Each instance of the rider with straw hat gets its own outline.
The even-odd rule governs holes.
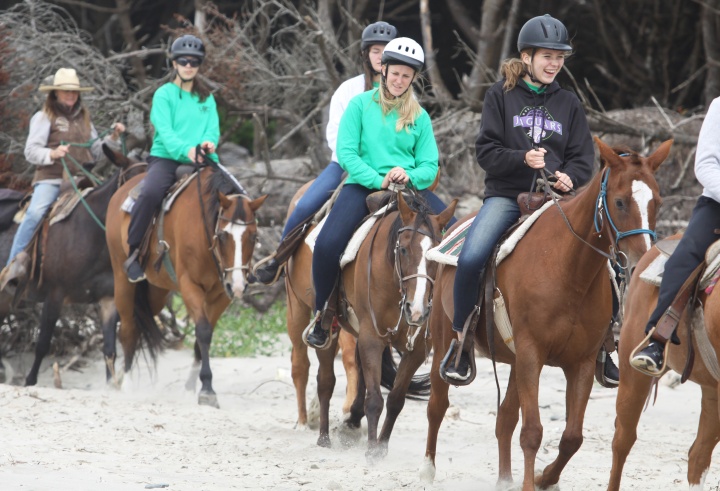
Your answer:
[[[102,142],[117,141],[121,133],[125,131],[125,126],[119,122],[114,124],[112,134],[101,140],[90,119],[89,112],[82,102],[81,93],[92,91],[92,87],[82,85],[75,69],[69,68],[59,68],[53,77],[48,77],[40,87],[39,91],[47,94],[43,109],[34,114],[29,125],[29,132],[24,152],[26,160],[36,167],[33,179],[33,193],[23,220],[16,232],[6,266],[0,274],[0,289],[4,289],[8,282],[25,275],[29,256],[24,250],[31,240],[37,227],[58,196],[65,171],[64,162],[72,174],[81,169],[73,168],[73,163],[82,164],[92,162],[100,156]]]

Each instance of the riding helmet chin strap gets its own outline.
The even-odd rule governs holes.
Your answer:
[[[540,89],[541,89],[546,86],[546,85],[535,77],[532,70],[532,63],[534,59],[534,55],[536,54],[537,48],[533,48],[531,56],[531,61],[529,67],[526,71],[530,78],[533,83],[536,83],[540,85]]]

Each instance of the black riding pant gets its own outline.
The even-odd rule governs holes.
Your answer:
[[[666,263],[660,288],[657,306],[651,315],[646,328],[646,334],[657,324],[663,314],[670,306],[684,283],[690,275],[703,260],[709,246],[719,238],[717,231],[720,227],[720,203],[706,196],[701,196],[698,201],[693,211],[687,228],[677,247]]]
[[[131,217],[128,233],[128,244],[131,251],[139,247],[146,231],[156,211],[161,204],[164,196],[168,190],[176,181],[176,171],[180,163],[172,160],[151,156],[147,159],[149,168],[147,174],[143,180],[142,188],[140,194],[132,208]]]

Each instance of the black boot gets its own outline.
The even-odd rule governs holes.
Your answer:
[[[609,353],[606,353],[603,369],[603,375],[606,383],[616,387],[619,385],[619,368],[616,366]]]
[[[272,258],[265,263],[259,267],[255,269],[254,273],[254,277],[260,282],[266,285],[270,285],[274,283],[278,280],[279,274],[279,270],[282,265],[274,258]]]
[[[658,341],[652,340],[648,345],[634,356],[630,361],[632,366],[642,372],[654,376],[658,376],[662,374],[664,369],[664,355],[665,345]]]
[[[449,367],[447,367],[446,372],[446,377],[450,379],[461,381],[465,381],[469,378],[471,374],[469,354],[464,350],[460,350],[460,359],[456,368],[454,363],[451,363]]]
[[[128,258],[123,264],[123,268],[127,275],[129,282],[133,283],[137,283],[146,279],[146,276],[144,270],[140,264],[138,259],[139,253],[139,249],[134,249],[131,253]]]
[[[323,319],[327,324],[329,315],[324,315],[325,311],[317,311],[310,323],[303,332],[302,338],[304,343],[310,347],[320,350],[328,348],[331,344],[331,340],[330,331],[331,327],[329,324],[326,330],[323,326]],[[330,318],[330,323],[332,322],[332,318]]]

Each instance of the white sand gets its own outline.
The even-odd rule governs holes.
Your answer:
[[[142,490],[149,484],[166,484],[170,491],[249,489],[297,490],[493,490],[497,472],[497,452],[494,434],[495,387],[489,362],[478,359],[479,376],[470,387],[450,389],[453,419],[446,418],[439,435],[437,476],[432,486],[420,481],[418,471],[424,456],[426,429],[425,402],[408,401],[391,437],[388,458],[373,467],[364,460],[366,433],[355,448],[344,449],[333,432],[334,449],[318,448],[316,430],[294,430],[296,415],[294,389],[290,381],[290,356],[211,360],[221,410],[196,405],[196,394],[184,389],[192,358],[191,351],[169,351],[160,358],[156,375],[144,368],[135,370],[121,392],[105,388],[103,360],[89,360],[82,373],[69,371],[63,375],[64,390],[54,389],[51,369],[42,371],[38,386],[29,389],[0,384],[0,490]],[[623,489],[686,490],[687,452],[693,440],[699,412],[699,387],[689,384],[672,389],[661,385],[658,404],[641,417],[640,437],[624,470]],[[584,444],[563,473],[560,490],[605,490],[611,463],[615,391],[595,386],[586,415]],[[540,406],[544,427],[543,445],[538,456],[537,471],[553,460],[564,424],[564,380],[560,371],[546,368],[542,377]],[[332,428],[338,427],[346,377],[337,361],[338,380],[331,408]],[[512,464],[516,483],[521,481],[522,455],[516,430]],[[711,468],[704,489],[717,489],[720,471],[716,463]],[[314,394],[316,365],[314,361],[308,393]],[[500,381],[506,380],[508,369],[500,367]]]

